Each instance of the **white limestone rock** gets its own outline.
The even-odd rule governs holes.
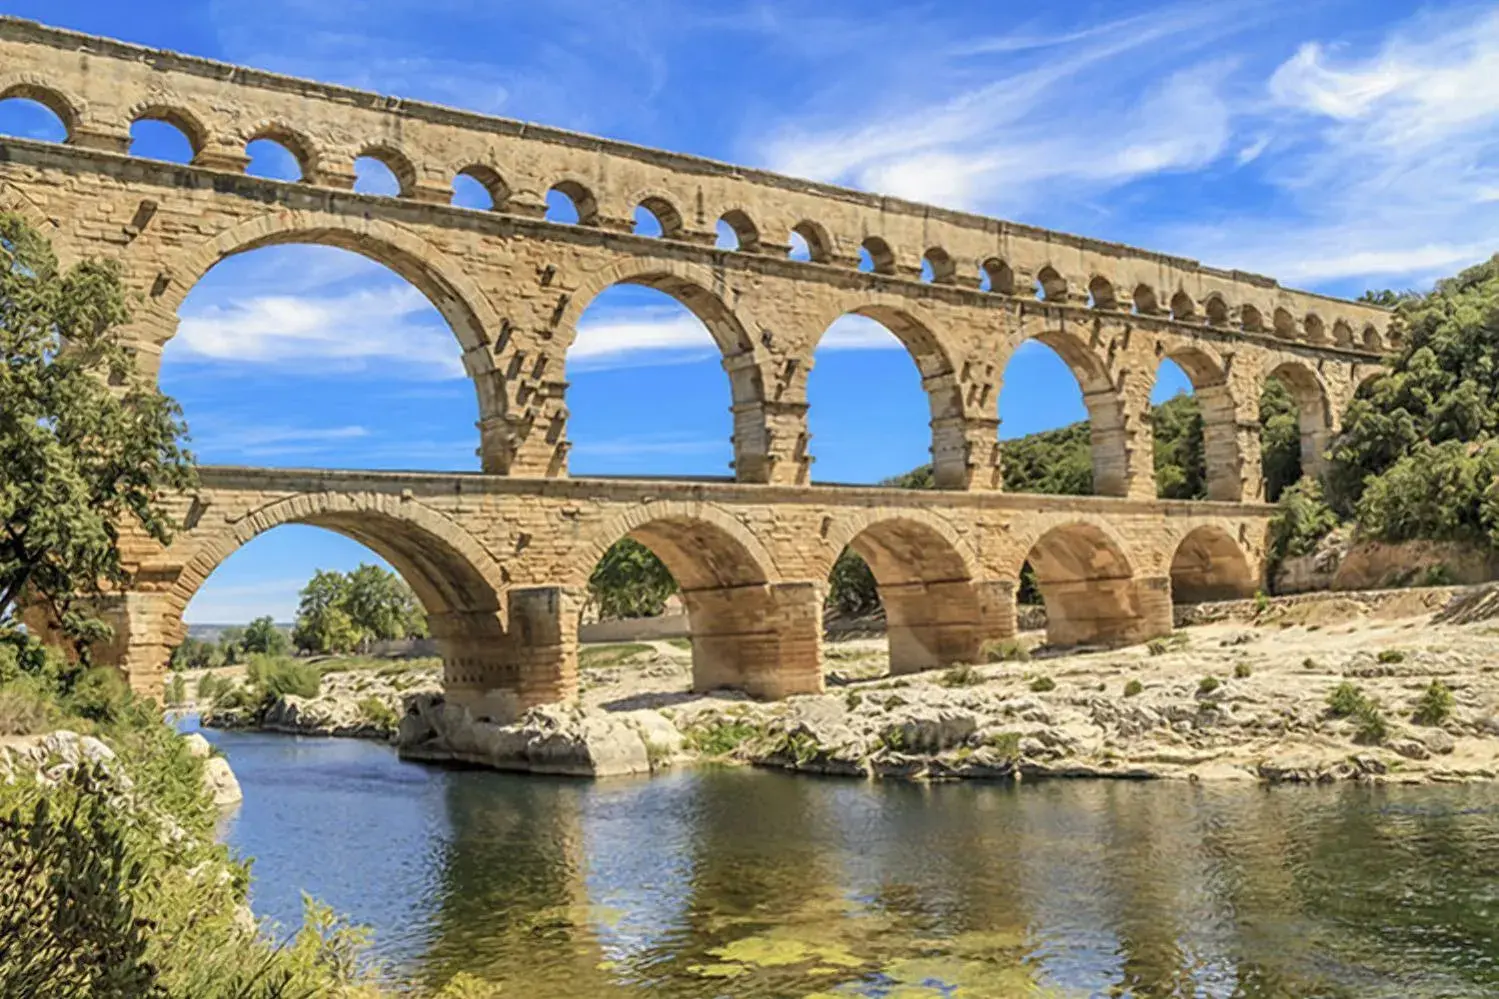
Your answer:
[[[612,713],[560,705],[541,706],[526,712],[514,725],[502,725],[474,719],[464,707],[437,696],[426,695],[414,698],[397,737],[401,756],[412,759],[461,761],[508,770],[594,778],[646,773],[667,763],[681,752],[682,738],[671,722],[653,710]]]

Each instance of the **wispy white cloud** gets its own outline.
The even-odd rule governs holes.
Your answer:
[[[1346,46],[1312,41],[1302,45],[1277,67],[1264,86],[1269,105],[1259,111],[1260,125],[1277,134],[1273,151],[1262,158],[1265,180],[1278,191],[1270,209],[1241,214],[1230,209],[1211,226],[1178,230],[1169,237],[1191,253],[1233,263],[1292,281],[1322,283],[1352,278],[1422,281],[1486,257],[1499,247],[1499,89],[1499,12],[1486,5],[1422,14],[1394,26],[1373,50],[1358,55]]]
[[[1232,63],[1216,58],[1192,61],[1191,57],[1227,31],[1242,30],[1250,19],[1241,5],[1182,5],[1053,37],[1038,37],[1024,31],[960,43],[932,52],[927,99],[913,102],[904,94],[865,95],[863,108],[850,115],[848,107],[814,122],[786,122],[759,153],[774,169],[960,208],[1025,210],[1044,184],[1071,183],[1075,196],[1165,171],[1197,169],[1219,158],[1230,137],[1230,107],[1220,91]],[[976,80],[970,60],[988,56],[986,79]],[[1013,69],[1016,53],[1033,56]]]
[[[717,357],[722,352],[702,322],[682,309],[650,306],[609,312],[593,317],[586,314],[578,329],[578,335],[568,354],[568,364],[573,371],[592,371],[651,365],[684,363]],[[879,322],[850,314],[839,319],[828,328],[819,344],[819,349],[838,350],[871,350],[902,349],[900,342]]]
[[[364,371],[380,365],[385,373],[407,377],[462,377],[460,351],[451,332],[439,322],[431,322],[432,305],[411,285],[388,285],[357,288],[333,295],[262,295],[217,302],[189,310],[182,319],[174,349],[181,357],[234,365],[281,365],[330,372]]]
[[[370,436],[368,428],[357,425],[318,427],[272,426],[258,424],[248,424],[232,427],[214,426],[210,423],[210,429],[196,436],[194,446],[205,453],[260,458],[318,454],[343,449]]]

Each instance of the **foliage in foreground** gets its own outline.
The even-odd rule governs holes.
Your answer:
[[[176,526],[160,497],[193,484],[192,460],[181,444],[186,429],[176,404],[138,373],[119,333],[130,316],[117,264],[88,260],[62,271],[46,239],[15,214],[0,214],[0,448],[0,629],[14,629],[24,603],[38,605],[85,657],[90,643],[107,637],[109,629],[91,613],[88,598],[128,580],[116,545],[122,525],[134,524],[155,540],[167,542]]]
[[[364,954],[365,936],[308,899],[303,927],[282,942],[255,926],[244,906],[249,882],[248,869],[212,838],[217,814],[203,786],[202,765],[152,705],[135,700],[121,684],[108,711],[91,704],[95,717],[80,716],[76,690],[60,697],[33,667],[32,672],[0,679],[0,696],[24,687],[49,707],[51,725],[102,737],[117,753],[115,760],[71,767],[53,783],[23,769],[10,781],[0,781],[0,936],[0,996],[44,996],[55,999],[370,999],[380,996]],[[500,993],[492,986],[463,975],[437,995],[442,999],[490,999]]]

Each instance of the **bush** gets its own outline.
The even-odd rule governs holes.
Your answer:
[[[1377,656],[1377,662],[1384,664],[1396,664],[1404,662],[1406,656],[1402,650],[1394,649],[1384,649],[1379,652]]]
[[[1450,717],[1455,705],[1455,699],[1451,690],[1439,680],[1433,680],[1424,692],[1413,715],[1413,721],[1422,726],[1440,726]]]
[[[970,664],[957,664],[946,670],[938,680],[938,684],[945,687],[962,687],[978,685],[985,682],[985,678],[976,667]]]
[[[1039,693],[1043,693],[1052,691],[1056,689],[1056,683],[1050,676],[1038,676],[1030,683],[1030,690]]]
[[[287,659],[252,655],[246,669],[246,676],[250,686],[266,700],[289,696],[308,698],[316,697],[320,691],[321,671],[313,664]]]
[[[994,750],[1001,757],[1012,762],[1017,761],[1020,757],[1020,747],[1021,735],[1016,732],[1001,732],[992,734],[985,739],[985,745]]]
[[[1167,644],[1163,639],[1151,639],[1147,644],[1147,650],[1149,655],[1154,656],[1162,655],[1168,652],[1169,648]]]
[[[132,697],[125,680],[118,670],[108,667],[97,667],[86,672],[77,682],[65,702],[66,708],[81,717],[104,724],[112,724],[121,720],[129,708]]]
[[[1197,689],[1198,695],[1205,695],[1210,694],[1218,689],[1221,685],[1221,681],[1217,678],[1213,676],[1205,676],[1199,682]]]
[[[148,924],[134,909],[146,872],[128,853],[126,819],[110,804],[105,788],[111,783],[104,768],[76,767],[68,779],[73,800],[58,807],[45,795],[0,817],[0,894],[6,901],[0,912],[0,993],[9,996],[119,996],[123,999],[144,999],[156,995],[157,971],[146,959]]]
[[[1276,512],[1271,521],[1267,556],[1271,573],[1286,558],[1309,554],[1315,550],[1318,543],[1338,525],[1337,515],[1323,500],[1321,486],[1314,480],[1304,479],[1283,491],[1279,499]],[[1262,606],[1258,595],[1257,605],[1262,611],[1268,604],[1267,598]]]
[[[9,681],[0,687],[0,736],[17,736],[39,734],[55,729],[60,721],[61,713],[54,698],[39,680],[28,676]]]
[[[1133,697],[1138,695],[1144,691],[1143,683],[1138,679],[1131,679],[1126,684],[1123,691],[1123,696],[1128,697]]]
[[[763,729],[747,720],[719,720],[714,723],[692,727],[685,735],[685,744],[689,750],[705,757],[718,758],[730,756],[748,741],[763,735]]]
[[[1366,744],[1382,744],[1388,735],[1388,727],[1377,702],[1366,698],[1356,708],[1353,716],[1355,723],[1355,741]]]
[[[1338,685],[1329,695],[1327,701],[1330,713],[1334,717],[1348,717],[1354,715],[1368,700],[1366,696],[1358,686],[1346,681]]]
[[[173,707],[179,707],[186,702],[186,685],[184,677],[179,673],[174,674],[166,686],[164,693],[164,700],[167,705]]]
[[[195,700],[201,704],[213,705],[217,695],[233,684],[213,673],[207,673],[200,678],[197,685]]]
[[[1030,650],[1018,640],[1011,638],[985,641],[981,650],[985,662],[989,663],[1010,662],[1028,662],[1031,658]]]
[[[371,696],[360,699],[356,704],[362,718],[378,729],[389,732],[394,732],[399,726],[400,720],[396,712],[380,698]]]

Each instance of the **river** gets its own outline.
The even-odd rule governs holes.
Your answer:
[[[373,930],[373,950],[395,979],[435,985],[463,969],[507,984],[506,994],[547,999],[634,997],[984,997],[995,996],[1474,997],[1499,995],[1499,789],[1487,786],[1265,788],[1167,783],[1055,782],[1023,786],[866,783],[738,770],[687,770],[659,778],[593,783],[406,764],[386,747],[365,742],[204,731],[229,757],[246,797],[223,835],[239,853],[254,856],[252,902],[257,913],[293,926],[305,891]]]

